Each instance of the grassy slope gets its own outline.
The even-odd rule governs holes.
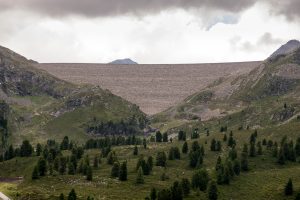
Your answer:
[[[167,161],[167,168],[154,167],[153,173],[149,176],[145,176],[145,185],[136,185],[135,182],[136,175],[135,168],[138,156],[132,156],[133,147],[127,146],[113,148],[118,156],[119,160],[128,160],[128,172],[129,174],[127,182],[120,182],[109,177],[111,166],[107,165],[105,159],[102,159],[102,163],[99,170],[94,170],[94,178],[93,182],[87,182],[82,175],[68,176],[69,175],[48,177],[35,181],[30,181],[31,172],[37,158],[17,158],[0,164],[0,176],[16,176],[25,175],[25,180],[17,186],[17,190],[23,196],[29,193],[38,193],[35,199],[56,199],[58,195],[62,192],[66,194],[74,187],[81,199],[85,199],[88,195],[92,195],[98,199],[143,199],[149,192],[152,186],[159,188],[169,187],[175,180],[179,180],[184,177],[191,177],[193,170],[188,167],[188,160],[187,155],[182,155],[181,161]],[[264,155],[253,158],[249,158],[250,164],[250,171],[246,173],[242,173],[239,177],[235,177],[229,186],[219,186],[220,199],[238,199],[242,198],[251,200],[255,199],[259,200],[264,199],[286,199],[283,195],[283,188],[289,177],[292,177],[296,191],[300,191],[300,163],[289,163],[283,167],[276,164],[276,159],[271,157],[264,147]],[[281,137],[286,134],[291,138],[295,138],[299,136],[297,132],[300,127],[300,122],[295,120],[288,124],[277,127],[259,130],[258,141],[260,141],[264,138],[280,141]],[[211,131],[210,137],[202,134],[199,140],[201,144],[205,145],[206,154],[204,160],[204,165],[209,171],[212,177],[214,177],[214,167],[218,155],[225,157],[227,154],[227,146],[223,143],[223,151],[220,153],[209,151],[209,145],[212,138],[222,139],[223,134],[216,131]],[[171,146],[177,145],[181,148],[183,142],[175,142],[172,144],[150,144],[148,149],[139,148],[140,154],[149,155],[155,155],[157,151],[163,150],[167,152]],[[254,130],[234,131],[234,136],[237,141],[237,146],[240,151],[242,145],[249,140],[249,136]],[[193,191],[188,199],[206,199],[206,193]],[[171,178],[166,181],[160,181],[160,176],[165,171]],[[11,187],[11,190],[6,190],[12,197],[17,194],[15,187]],[[93,155],[100,153],[96,150],[91,150],[87,152],[92,160]],[[206,140],[209,144],[204,144]]]

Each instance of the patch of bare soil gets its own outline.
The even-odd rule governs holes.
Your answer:
[[[188,64],[166,65],[121,65],[99,64],[40,64],[36,67],[43,69],[60,78],[74,83],[99,85],[103,88],[108,89],[114,93],[140,106],[141,110],[148,114],[155,114],[175,105],[190,95],[202,89],[221,77],[236,76],[247,73],[259,65],[262,62],[245,62],[241,63],[228,63],[206,64]]]

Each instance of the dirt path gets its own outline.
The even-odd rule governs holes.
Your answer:
[[[10,198],[6,196],[6,195],[1,192],[0,193],[0,199],[5,200],[10,200]]]

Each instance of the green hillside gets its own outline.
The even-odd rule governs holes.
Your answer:
[[[75,85],[61,80],[51,75],[46,72],[35,68],[35,62],[27,59],[4,47],[0,47],[0,98],[8,107],[6,118],[8,122],[9,127],[7,136],[3,142],[10,144],[20,144],[24,139],[28,139],[34,143],[43,142],[50,138],[62,139],[66,135],[80,143],[94,135],[103,135],[102,131],[87,131],[93,127],[97,127],[102,124],[112,126],[111,134],[130,134],[129,131],[124,131],[120,124],[129,124],[133,133],[140,134],[146,123],[146,115],[135,105],[113,94],[109,90],[104,90],[98,87],[86,85]]]

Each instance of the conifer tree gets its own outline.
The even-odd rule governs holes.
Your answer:
[[[135,145],[133,152],[133,155],[138,155],[138,147]]]
[[[147,147],[147,142],[145,138],[143,140],[143,146],[145,150]]]
[[[143,184],[144,182],[143,171],[142,167],[139,167],[137,174],[136,183],[139,184]]]
[[[213,138],[211,141],[210,150],[212,151],[216,151],[216,140]]]
[[[69,194],[68,196],[68,200],[76,200],[77,198],[77,197],[76,193],[74,189],[72,189]]]
[[[221,151],[222,149],[222,145],[220,141],[217,141],[216,146],[216,151]]]
[[[66,170],[67,163],[67,159],[65,157],[61,157],[60,159],[59,172],[61,175],[65,174]]]
[[[295,200],[300,200],[300,192],[298,192],[295,198]]]
[[[116,153],[114,151],[110,151],[107,156],[107,164],[111,165],[115,162],[117,161]]]
[[[296,145],[295,146],[295,150],[296,156],[300,156],[300,136],[298,139],[297,137]]]
[[[184,198],[185,197],[187,197],[190,193],[190,184],[191,186],[189,179],[185,178],[182,178],[181,183],[182,190]]]
[[[62,192],[59,197],[59,200],[65,200],[64,195]]]
[[[86,179],[89,181],[92,181],[93,180],[93,176],[92,167],[88,166],[87,169],[87,175]]]
[[[234,161],[233,168],[235,175],[239,176],[240,175],[241,167],[240,163],[237,159],[235,160]]]
[[[157,131],[156,134],[156,142],[162,142],[162,135],[160,131]]]
[[[255,157],[256,156],[256,152],[255,143],[250,143],[250,149],[249,156],[251,157]]]
[[[207,185],[209,181],[209,177],[208,173],[206,169],[201,169],[197,171],[193,174],[192,179],[192,187],[194,188],[198,188],[202,191],[205,191],[207,189]]]
[[[150,172],[152,170],[153,166],[153,157],[151,156],[149,156],[147,160],[147,164],[148,164],[150,168]]]
[[[96,155],[95,154],[93,166],[95,169],[99,168],[99,157]]]
[[[242,152],[241,157],[241,170],[244,171],[248,171],[249,170],[248,161],[248,154],[246,152]]]
[[[120,168],[119,162],[115,162],[112,167],[111,173],[111,177],[115,178],[119,176],[119,172]]]
[[[68,165],[68,174],[70,175],[74,175],[75,173],[75,168],[72,162],[69,162]]]
[[[228,167],[226,166],[224,167],[223,182],[225,184],[230,184],[230,172]]]
[[[258,150],[257,151],[257,155],[262,155],[262,147],[261,142],[258,142],[257,145]]]
[[[213,181],[212,180],[209,184],[208,191],[208,199],[211,200],[217,200],[218,198],[218,192],[216,183]]]
[[[159,191],[157,196],[157,200],[172,200],[172,198],[171,193],[169,189],[163,189]]]
[[[157,192],[155,188],[152,188],[150,194],[150,199],[152,200],[156,200],[157,198]]]
[[[183,146],[182,147],[182,152],[183,154],[187,154],[188,152],[188,146],[187,142],[184,142]]]
[[[283,148],[280,148],[277,162],[279,163],[277,164],[284,165],[285,164],[285,160],[286,160]]]
[[[125,161],[121,164],[119,172],[119,180],[122,181],[126,181],[127,179],[127,162]]]
[[[35,166],[32,173],[32,180],[35,180],[39,178],[39,175],[38,168],[39,167]]]
[[[292,179],[290,178],[287,183],[285,187],[285,194],[286,196],[290,196],[293,195],[294,189],[293,191],[293,186]]]
[[[45,176],[47,172],[47,164],[45,159],[44,158],[40,158],[38,162],[38,168],[39,176]]]
[[[175,181],[173,184],[172,188],[171,186],[171,199],[174,200],[182,200],[183,198],[183,193],[181,185],[178,181]]]
[[[163,142],[168,142],[168,134],[165,132],[163,135]]]
[[[166,167],[166,160],[167,160],[165,152],[158,152],[156,158],[156,166]]]
[[[217,172],[219,169],[221,169],[222,165],[222,160],[220,156],[218,156],[217,162],[215,168]]]
[[[39,142],[36,146],[36,155],[39,156],[41,155],[42,151],[42,146]]]

